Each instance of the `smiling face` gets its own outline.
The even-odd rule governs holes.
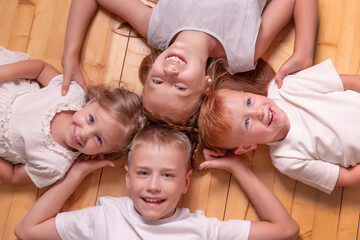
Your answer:
[[[194,104],[201,94],[205,92],[207,77],[205,75],[205,71],[206,63],[193,51],[186,44],[180,43],[174,43],[157,57],[150,70],[144,85],[143,96],[144,106],[154,112],[164,112],[169,115],[180,114]]]
[[[139,145],[132,151],[131,158],[129,162],[129,166],[125,167],[127,171],[126,178],[126,185],[130,193],[130,195],[134,203],[135,209],[138,213],[147,219],[155,220],[169,217],[173,215],[178,202],[182,194],[186,192],[190,183],[191,171],[187,171],[186,166],[186,152],[178,147],[170,145],[159,146],[155,144],[147,143]]]
[[[101,153],[107,153],[115,151],[121,140],[121,129],[119,124],[108,112],[103,110],[95,100],[87,104],[84,108],[74,113],[68,126],[65,131],[65,142],[70,148],[75,149],[85,154],[90,155]]]
[[[227,110],[232,128],[231,132],[228,137],[229,141],[227,141],[227,148],[231,149],[236,148],[235,152],[240,154],[244,151],[250,150],[256,147],[256,144],[264,144],[279,141],[285,138],[290,128],[290,124],[287,115],[270,99],[264,96],[249,93],[227,90],[222,90],[222,93],[225,99],[225,107]]]

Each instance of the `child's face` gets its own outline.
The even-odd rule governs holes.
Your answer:
[[[92,155],[100,153],[108,153],[114,151],[118,145],[121,138],[121,130],[119,124],[108,112],[103,110],[96,101],[91,101],[82,109],[74,113],[69,124],[65,132],[65,141],[68,146],[81,152],[88,155]]]
[[[181,194],[186,192],[190,182],[191,170],[187,172],[185,162],[186,156],[185,151],[170,145],[161,146],[157,146],[150,143],[137,146],[132,152],[129,166],[125,167],[127,171],[126,180],[126,184],[129,191],[137,212],[147,219],[155,220],[169,217],[173,215]]]
[[[226,148],[241,148],[245,146],[245,151],[257,146],[255,144],[263,144],[278,141],[284,139],[290,127],[290,124],[287,116],[271,99],[264,96],[243,92],[227,90],[223,90],[225,98],[225,104],[226,108],[229,112],[229,117],[231,117],[231,122],[232,130],[228,142],[229,146]]]
[[[180,43],[174,43],[157,57],[150,70],[144,85],[144,101],[145,106],[155,112],[160,111],[166,112],[169,114],[176,114],[180,112],[184,109],[187,109],[194,104],[194,103],[205,90],[207,78],[205,75],[205,64],[187,45]]]

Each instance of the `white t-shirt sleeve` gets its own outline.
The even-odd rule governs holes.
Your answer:
[[[62,240],[63,239],[94,239],[93,232],[95,224],[101,224],[104,219],[104,215],[101,206],[96,206],[94,207],[90,207],[86,208],[76,211],[60,213],[56,216],[55,222],[56,224],[56,228]]]
[[[40,161],[33,161],[25,164],[25,171],[35,185],[39,188],[45,187],[50,185],[54,183],[60,179],[64,176],[66,172],[60,170],[63,170],[59,168],[55,168],[57,167]]]
[[[336,91],[344,91],[343,83],[332,62],[330,58],[314,66],[298,72],[294,74],[289,75],[285,77],[284,82],[282,89],[288,89],[291,91],[310,91],[322,93],[326,93]]]
[[[214,218],[208,218],[209,227],[212,229],[218,229],[218,238],[216,239],[223,240],[247,240],[249,236],[250,230],[251,221],[245,220],[237,220],[219,221],[218,219]]]
[[[286,158],[277,158],[272,160],[275,167],[281,172],[294,179],[302,182],[323,191],[328,194],[332,192],[336,185],[339,174],[340,167],[334,164],[320,160],[302,160]]]

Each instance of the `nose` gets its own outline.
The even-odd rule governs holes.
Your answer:
[[[167,75],[173,76],[177,76],[178,75],[178,71],[175,65],[170,63],[169,63],[165,65],[164,68],[164,73]]]
[[[148,192],[160,192],[161,190],[160,184],[160,180],[158,176],[157,176],[151,175],[153,176],[149,179],[148,188]]]
[[[260,107],[256,108],[253,108],[252,110],[252,114],[253,118],[255,118],[259,120],[259,121],[263,120],[264,116],[264,109]]]
[[[86,126],[87,127],[82,127],[79,133],[79,136],[81,140],[83,143],[92,136],[92,129],[90,127]]]

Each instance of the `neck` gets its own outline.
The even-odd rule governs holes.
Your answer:
[[[185,43],[189,46],[190,46],[202,57],[206,60],[210,57],[224,57],[225,59],[225,52],[221,44],[217,39],[206,33],[199,31],[185,30],[187,31],[182,31],[174,38],[173,42],[181,42]]]

